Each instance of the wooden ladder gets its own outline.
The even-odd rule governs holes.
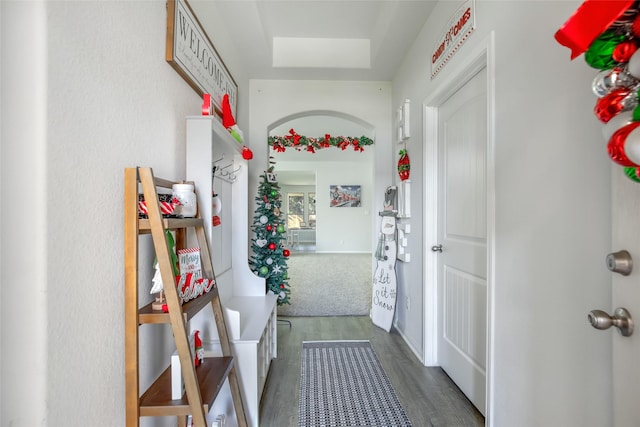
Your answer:
[[[176,235],[176,250],[185,247],[187,229],[193,228],[200,248],[203,278],[215,279],[202,218],[162,218],[157,188],[171,188],[175,182],[154,177],[152,168],[125,168],[124,198],[125,258],[125,335],[126,427],[138,426],[141,416],[178,416],[178,426],[185,426],[188,415],[192,415],[194,426],[207,427],[206,416],[227,377],[239,427],[247,427],[247,422],[225,321],[217,287],[197,298],[181,304],[171,262],[171,256],[165,230],[173,230]],[[140,396],[140,366],[139,327],[143,324],[170,324],[180,361],[186,393],[178,400],[171,400],[171,366],[167,368],[144,393]],[[151,234],[162,279],[169,313],[153,310],[150,303],[139,308],[138,258],[140,234]],[[207,357],[199,367],[194,367],[194,355],[190,349],[187,322],[205,306],[210,306],[213,312],[222,350],[223,357]],[[139,184],[148,210],[148,219],[139,219],[138,212]]]

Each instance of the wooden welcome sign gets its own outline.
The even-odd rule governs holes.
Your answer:
[[[222,116],[222,99],[225,94],[229,94],[229,101],[235,118],[237,114],[237,96],[238,86],[218,54],[208,36],[186,0],[168,0],[167,9],[166,60],[202,98],[205,93],[211,95],[217,114]]]

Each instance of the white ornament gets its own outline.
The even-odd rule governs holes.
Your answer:
[[[256,239],[256,244],[260,247],[262,248],[263,247],[267,244],[267,240],[265,239],[258,239],[257,241]]]
[[[635,164],[640,166],[640,130],[636,126],[628,135],[624,143],[624,151],[629,160]]]
[[[260,223],[262,224],[266,224],[268,222],[268,218],[266,216],[262,215],[259,219]]]
[[[282,267],[280,265],[276,265],[272,268],[272,272],[277,274],[282,272]]]
[[[283,291],[281,291],[279,295],[279,299],[285,299],[286,295],[287,294]]]
[[[602,131],[605,141],[608,142],[613,134],[619,129],[633,122],[633,111],[625,111],[620,113],[615,116],[608,122],[603,126]]]
[[[213,195],[212,200],[212,213],[213,215],[217,215],[220,213],[221,209],[221,201],[218,195]]]
[[[267,266],[268,265],[271,265],[273,263],[273,259],[272,258],[268,258],[266,261]]]
[[[640,50],[637,50],[631,57],[628,62],[628,68],[627,70],[629,74],[636,78],[640,78]]]

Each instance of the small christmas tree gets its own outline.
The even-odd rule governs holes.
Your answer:
[[[280,189],[273,171],[272,165],[267,172],[263,173],[256,198],[257,206],[253,219],[253,226],[254,236],[252,240],[252,248],[253,254],[250,258],[250,266],[255,274],[266,279],[266,290],[278,295],[278,305],[289,304],[290,289],[288,284],[287,259],[291,253],[284,245],[283,240],[286,241],[286,230],[281,215],[281,200]]]

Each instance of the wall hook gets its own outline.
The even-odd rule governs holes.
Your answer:
[[[218,159],[213,161],[213,163],[214,165],[218,163],[223,160],[224,160],[224,153],[221,155],[223,156]]]
[[[227,165],[221,168],[216,167],[214,166],[213,172],[215,176],[227,182],[232,183],[237,180],[237,173],[242,168],[240,164],[236,169],[229,171],[225,170],[234,166],[233,161]]]

